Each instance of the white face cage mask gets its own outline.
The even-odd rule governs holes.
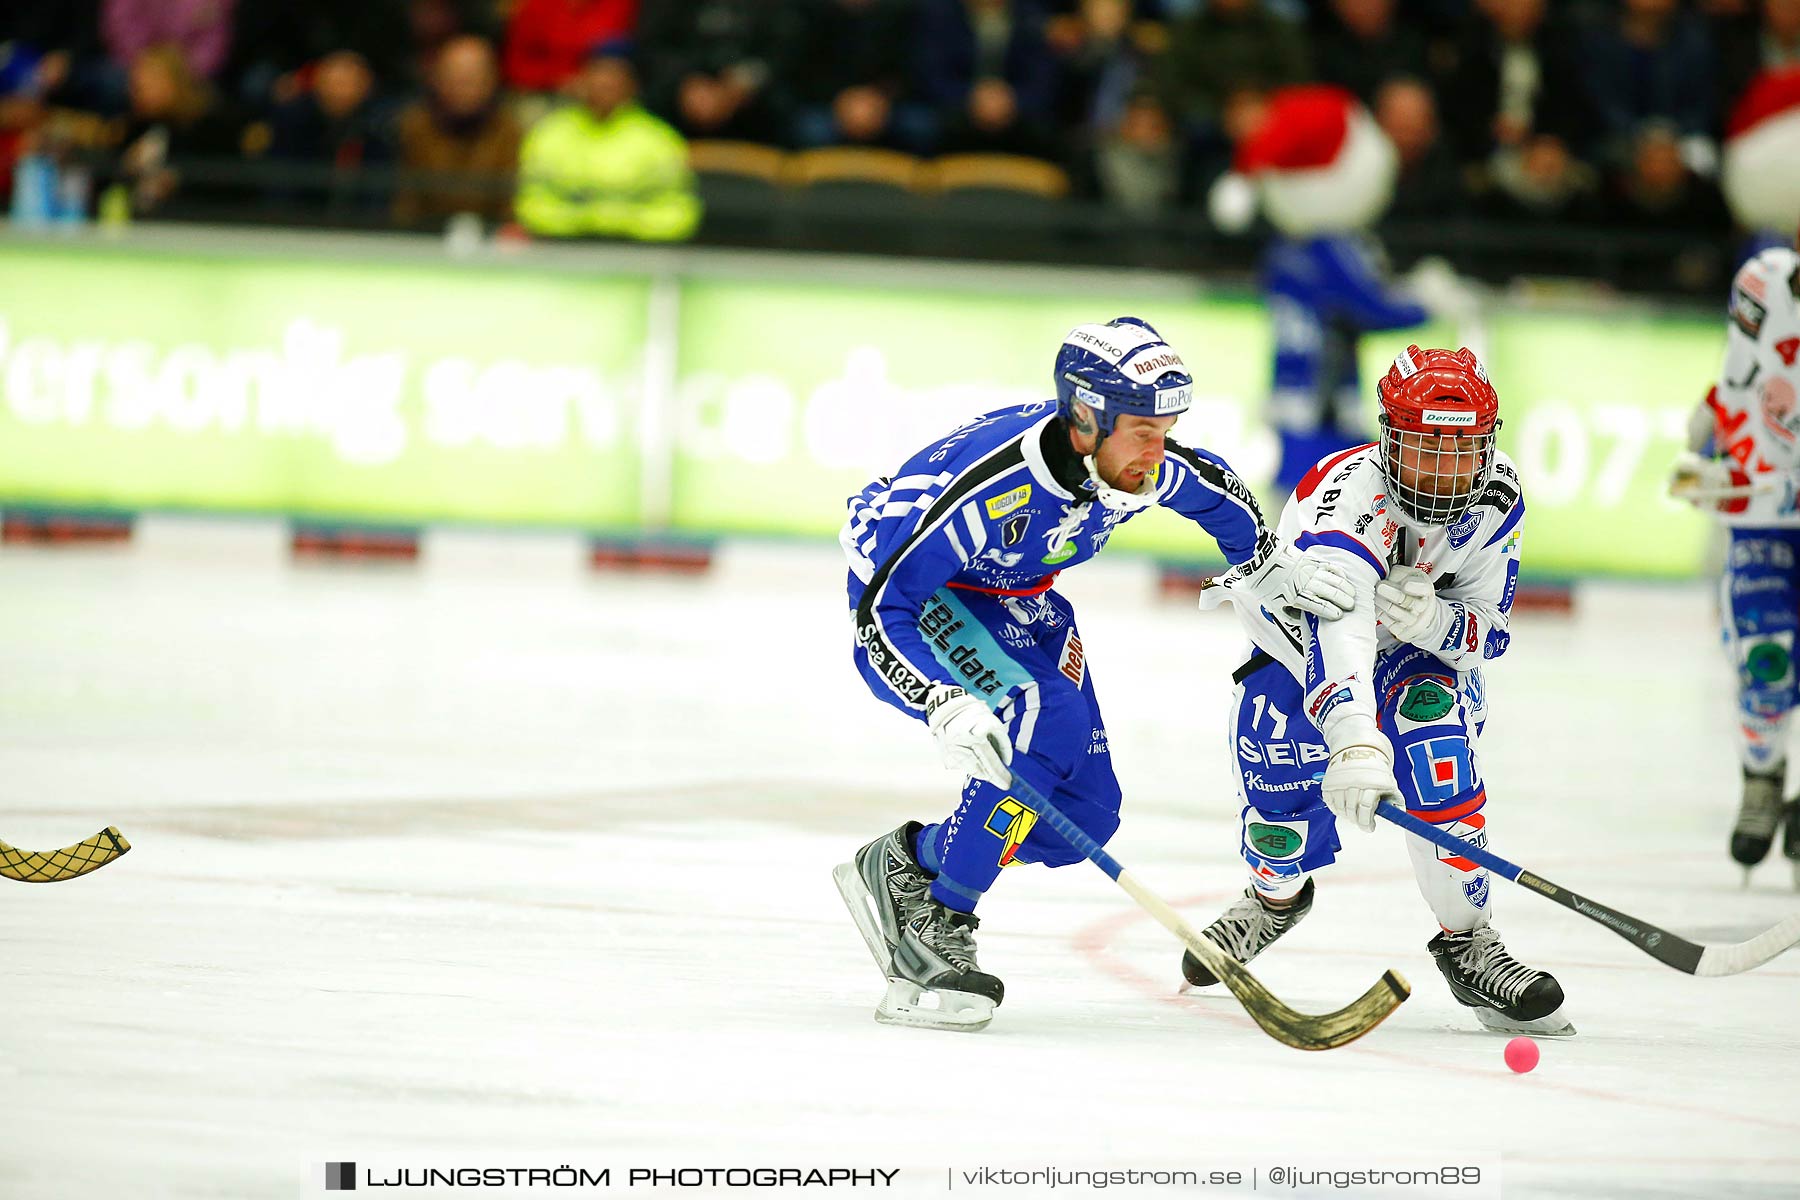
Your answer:
[[[1381,422],[1381,465],[1391,495],[1409,519],[1424,526],[1447,526],[1462,520],[1492,477],[1495,458],[1495,444],[1500,422],[1490,432],[1469,434],[1404,431],[1392,429],[1384,417]],[[1403,482],[1400,459],[1403,451],[1412,468],[1408,470],[1412,483]]]

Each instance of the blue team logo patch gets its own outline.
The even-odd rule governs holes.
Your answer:
[[[1465,883],[1463,889],[1470,904],[1477,908],[1484,908],[1487,902],[1489,893],[1488,877],[1485,872],[1476,878]]]
[[[1023,540],[1030,518],[1030,513],[1021,513],[1007,519],[1002,526],[1003,537],[1002,542],[1003,546],[1010,547],[1017,545]]]
[[[1472,511],[1460,521],[1449,527],[1447,534],[1450,546],[1454,549],[1460,549],[1475,533],[1480,523],[1480,512]]]
[[[1486,635],[1483,647],[1483,658],[1488,659],[1498,658],[1504,653],[1510,644],[1510,634],[1507,630],[1495,629],[1490,629]]]

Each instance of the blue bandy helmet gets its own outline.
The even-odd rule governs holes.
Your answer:
[[[1058,413],[1072,423],[1075,403],[1083,403],[1094,411],[1102,439],[1112,432],[1119,415],[1174,416],[1190,408],[1193,396],[1193,380],[1180,357],[1145,320],[1124,315],[1105,324],[1083,324],[1072,329],[1065,338],[1055,364]]]

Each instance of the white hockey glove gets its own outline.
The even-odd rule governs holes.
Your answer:
[[[982,702],[958,687],[938,684],[929,691],[926,701],[927,722],[938,744],[941,760],[947,769],[985,780],[1001,787],[1009,786],[1012,778],[1008,766],[1014,752],[1003,724]]]
[[[1687,500],[1699,508],[1710,508],[1718,498],[1718,493],[1731,489],[1734,485],[1734,464],[1731,460],[1706,458],[1691,450],[1682,452],[1675,458],[1668,484],[1668,494],[1674,498]]]
[[[1281,544],[1277,550],[1229,569],[1202,588],[1198,606],[1208,610],[1225,601],[1232,592],[1251,595],[1257,604],[1273,611],[1300,609],[1330,621],[1340,618],[1355,605],[1355,592],[1348,578],[1339,567],[1321,557],[1300,552],[1289,544]]]
[[[1334,815],[1354,821],[1364,832],[1373,832],[1376,823],[1375,808],[1383,798],[1402,803],[1392,768],[1392,752],[1385,737],[1371,728],[1356,735],[1356,741],[1332,751],[1321,784],[1323,802]]]
[[[1390,634],[1398,640],[1433,650],[1440,645],[1453,619],[1453,611],[1438,598],[1429,577],[1417,568],[1410,566],[1396,566],[1376,585],[1374,599],[1377,617]]]

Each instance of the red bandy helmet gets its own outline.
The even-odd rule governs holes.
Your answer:
[[[1464,518],[1492,476],[1498,420],[1498,398],[1475,354],[1466,348],[1421,350],[1414,344],[1401,354],[1376,386],[1381,407],[1381,465],[1391,494],[1407,517],[1420,525],[1450,525]]]

